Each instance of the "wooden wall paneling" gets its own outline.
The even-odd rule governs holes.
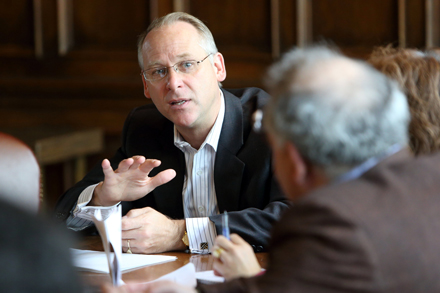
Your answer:
[[[271,0],[271,36],[272,54],[272,58],[276,59],[280,57],[281,48],[280,39],[280,5],[279,0]]]
[[[440,47],[440,0],[430,0],[433,1],[433,9],[432,11],[433,15],[432,19],[433,21],[433,47]]]
[[[40,67],[44,67],[44,63],[48,62],[59,57],[58,52],[58,39],[57,4],[57,0],[41,0],[42,18],[42,25],[44,54],[43,59],[38,61]],[[40,73],[36,73],[37,75]]]
[[[368,1],[358,0],[339,0],[335,1],[319,0],[313,0],[312,10],[313,18],[313,38],[314,42],[325,40],[332,42],[348,55],[355,57],[364,58],[368,56],[374,46],[385,45],[390,44],[397,45],[399,40],[398,29],[398,0],[372,0]]]
[[[56,49],[57,29],[54,24],[56,23],[54,17],[56,14],[56,7],[55,0],[50,1],[36,0],[32,0],[33,20],[34,44],[35,58],[39,60],[45,58],[49,58],[55,56]]]
[[[35,57],[39,59],[43,58],[44,54],[44,50],[43,21],[42,0],[33,0],[33,8],[34,14],[33,12],[34,20],[34,39],[35,53]]]
[[[403,47],[402,48],[406,47],[407,42],[406,39],[406,30],[407,30],[406,26],[407,22],[406,15],[406,0],[398,0],[398,31],[399,47]]]
[[[425,1],[415,0],[398,0],[398,10],[399,32],[399,47],[424,48],[426,44],[425,42],[426,38],[426,20],[425,22],[426,6]]]
[[[190,1],[188,0],[173,0],[173,11],[176,12],[189,12],[190,10]]]
[[[151,17],[151,21],[153,20],[157,17],[159,17],[163,16],[174,11],[173,6],[173,1],[175,0],[154,0],[157,1],[158,11],[158,13],[156,17],[155,17]]]
[[[190,13],[204,21],[214,35],[217,45],[222,52],[229,52],[230,57],[238,58],[240,59],[245,58],[250,59],[271,56],[271,0],[262,1],[244,0],[240,1],[230,0],[225,0],[217,5],[212,5],[217,1],[192,0]]]
[[[61,56],[65,56],[72,47],[73,47],[74,43],[73,28],[74,30],[73,21],[73,5],[72,0],[57,0],[57,10],[58,32],[58,54]]]
[[[1,119],[0,128],[23,128],[41,126],[53,127],[52,126],[66,127],[77,130],[98,127],[104,130],[106,135],[119,137],[124,122],[131,109],[132,109],[148,102],[140,97],[123,100],[111,100],[104,97],[88,100],[77,98],[72,98],[66,102],[66,100],[40,97],[37,99],[21,99],[6,97],[2,97],[1,101],[0,112]]]
[[[160,0],[150,0],[150,4],[149,8],[150,12],[150,21],[151,21],[159,17],[159,5],[158,1]]]
[[[425,15],[425,1],[417,0],[406,0],[406,17],[407,23],[406,28],[406,47],[417,48],[424,48],[426,44],[426,38]]]
[[[0,4],[0,65],[0,77],[11,77],[26,78],[39,75],[38,70],[42,63],[56,55],[56,22],[52,20],[56,13],[56,9],[55,0],[19,0],[15,1],[2,1]]]
[[[289,0],[280,0],[280,49],[281,53],[286,51],[297,45],[297,30],[298,32],[297,25],[298,24],[297,17],[298,13],[297,12],[297,2]]]
[[[97,0],[92,1],[84,0],[58,0],[15,0],[10,2],[11,8],[8,15],[13,21],[5,20],[9,25],[14,24],[15,19],[24,20],[11,28],[14,32],[12,41],[8,43],[9,28],[0,27],[0,103],[1,118],[0,127],[26,127],[30,125],[60,125],[80,129],[99,126],[105,130],[107,136],[118,137],[126,116],[133,107],[148,103],[143,96],[142,85],[137,62],[136,45],[137,36],[150,24],[150,2],[142,0],[113,1]],[[75,42],[69,50],[64,50],[65,56],[58,55],[57,15],[65,15],[59,18],[61,23],[70,17],[64,13],[72,13],[74,27],[73,34]],[[34,14],[33,4],[37,4],[42,21],[39,28],[44,50],[42,59],[37,60],[34,55],[33,29],[34,19],[27,16]],[[161,0],[158,10],[170,9],[169,1]],[[18,34],[19,30],[28,27],[30,33]],[[69,35],[68,26],[64,37]],[[74,6],[68,9],[69,3]],[[8,51],[12,54],[1,54]],[[8,47],[12,49],[1,50]]]
[[[433,46],[433,41],[434,43],[433,36],[434,29],[433,26],[433,4],[434,4],[432,0],[425,0],[425,7],[426,15],[425,21],[426,33],[426,47],[429,48]]]
[[[440,45],[440,1],[438,0],[425,0],[426,14],[425,20],[426,32],[426,48],[430,48],[439,47]]]
[[[114,52],[135,52],[137,36],[146,28],[151,21],[150,5],[150,1],[138,0],[115,1],[105,0],[96,0],[92,1],[86,0],[74,0],[73,6],[75,46],[73,51],[89,53],[94,52],[100,54],[103,52],[113,53]]]
[[[312,27],[313,23],[312,18],[313,20],[312,7],[312,0],[297,0],[297,45],[299,47],[304,47],[312,43]]]
[[[11,57],[34,57],[35,51],[34,52],[33,9],[33,4],[32,0],[3,0],[0,4],[0,56]]]
[[[137,61],[137,51],[136,44],[138,35],[147,27],[151,20],[152,13],[149,9],[154,6],[150,1],[138,0],[117,1],[101,0],[90,1],[86,0],[58,0],[59,38],[59,46],[60,54],[59,58],[46,64],[44,70],[54,82],[66,86],[65,91],[76,92],[82,88],[89,88],[91,84],[96,84],[96,89],[107,88],[101,95],[106,94],[109,99],[120,98],[118,87],[127,90],[126,97],[142,97],[142,92],[137,88],[142,87],[139,75],[140,70]],[[94,98],[95,93],[84,92],[78,95],[82,98]],[[67,83],[63,82],[65,78],[71,81]]]
[[[190,13],[205,22],[211,31],[214,37],[218,48],[225,58],[227,73],[227,77],[223,85],[227,87],[261,86],[261,82],[262,76],[267,67],[272,61],[271,10],[271,0],[259,1],[247,0],[237,1],[233,0],[215,1],[192,0],[190,6]]]

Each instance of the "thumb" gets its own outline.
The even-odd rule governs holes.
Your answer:
[[[106,178],[109,175],[113,174],[114,172],[108,159],[104,159],[101,164],[101,166],[103,170],[103,172]]]

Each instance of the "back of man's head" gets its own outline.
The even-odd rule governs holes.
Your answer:
[[[272,97],[265,110],[264,121],[266,129],[275,135],[278,142],[289,141],[294,144],[302,156],[311,163],[326,170],[343,170],[354,166],[385,151],[395,144],[406,145],[408,140],[409,111],[406,99],[396,84],[364,62],[348,58],[333,50],[323,47],[316,47],[305,49],[295,49],[285,54],[281,60],[268,70],[267,88]],[[340,174],[326,174],[332,177]]]

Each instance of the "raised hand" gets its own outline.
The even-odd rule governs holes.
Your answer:
[[[153,177],[148,176],[152,169],[159,166],[162,163],[158,160],[152,159],[146,159],[142,156],[136,156],[124,160],[119,163],[118,169],[113,171],[109,161],[106,159],[102,161],[102,166],[105,178],[103,182],[99,183],[94,192],[90,205],[103,206],[110,206],[122,201],[134,201],[144,196],[156,188],[156,187],[168,182],[175,177],[176,173],[173,169],[164,170]]]

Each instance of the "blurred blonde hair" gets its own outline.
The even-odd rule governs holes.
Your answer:
[[[440,55],[435,50],[427,51],[421,51],[413,49],[395,48],[388,46],[375,48],[368,60],[369,63],[377,69],[398,82],[407,97],[410,108],[411,116],[411,120],[409,128],[410,142],[410,146],[415,154],[425,154],[440,150],[440,98],[439,94],[440,84]]]

